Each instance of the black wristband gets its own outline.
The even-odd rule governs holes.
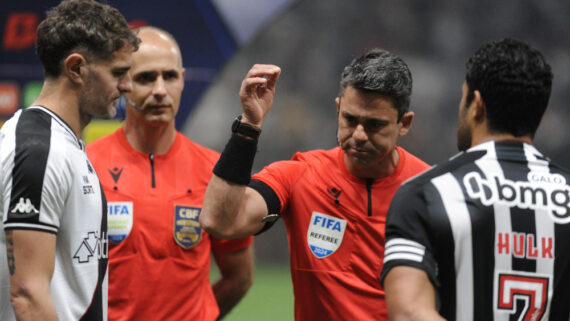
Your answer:
[[[258,141],[241,136],[237,134],[233,134],[224,149],[220,157],[213,170],[213,173],[219,177],[227,181],[243,185],[247,185],[250,181],[252,168]]]

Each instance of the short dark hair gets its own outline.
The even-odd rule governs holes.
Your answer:
[[[550,66],[538,50],[521,41],[508,38],[502,40],[490,42],[479,48],[467,62],[466,83],[468,87],[468,93],[466,100],[468,107],[472,100],[474,90],[478,90],[486,107],[488,129],[493,132],[502,133],[508,133],[518,137],[529,135],[533,137],[539,125],[549,100],[553,75]]]
[[[412,92],[412,75],[406,63],[399,57],[385,50],[381,49],[375,48],[356,58],[348,65],[344,69],[341,76],[339,98],[343,95],[348,86],[364,91],[384,95],[392,99],[393,106],[398,112],[398,122],[409,109],[411,92]]]
[[[132,47],[133,51],[137,50],[140,40],[130,28],[126,20],[118,10],[110,6],[99,3],[93,0],[64,0],[57,6],[47,11],[46,17],[40,24],[37,31],[36,52],[43,65],[45,77],[57,77],[61,74],[63,60],[71,53],[76,51],[86,56],[86,59],[105,60],[110,59],[114,53],[127,45]]]

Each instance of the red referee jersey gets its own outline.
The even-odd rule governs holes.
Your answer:
[[[343,151],[338,147],[328,151],[318,150],[305,153],[298,153],[289,161],[282,161],[271,164],[253,177],[269,186],[278,196],[281,207],[281,213],[287,228],[291,261],[291,269],[295,298],[295,319],[299,321],[328,320],[388,320],[383,290],[379,281],[384,252],[386,215],[390,201],[402,182],[428,168],[425,163],[398,146],[399,160],[396,170],[386,178],[374,180],[364,180],[351,175],[345,167]]]
[[[212,173],[212,169],[220,154],[192,142],[179,133],[167,154],[161,155],[149,155],[131,149],[122,128],[112,134],[88,145],[87,152],[99,176],[108,200],[109,252],[109,320],[216,320],[219,311],[209,279],[211,251],[234,251],[249,246],[253,238],[226,241],[213,238],[199,227],[198,217],[201,211],[204,193]]]

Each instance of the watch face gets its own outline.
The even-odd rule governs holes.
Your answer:
[[[258,138],[261,132],[261,130],[253,127],[247,124],[242,124],[241,121],[241,115],[236,118],[232,124],[232,125],[231,129],[233,133],[238,133],[251,138],[256,139]]]

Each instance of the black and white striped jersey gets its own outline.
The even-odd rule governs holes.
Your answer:
[[[107,227],[106,202],[98,178],[85,153],[83,144],[63,120],[46,108],[34,106],[19,111],[5,123],[0,132],[0,205],[3,230],[32,230],[56,234],[56,245],[55,266],[50,287],[51,296],[60,320],[107,320]],[[9,276],[4,231],[0,233],[0,320],[15,320],[9,297]]]
[[[448,320],[484,320],[488,321],[541,320],[569,320],[570,306],[570,173],[552,163],[531,145],[514,142],[495,142],[491,141],[474,147],[437,166],[404,184],[394,197],[387,218],[385,257],[381,280],[394,267],[400,265],[412,266],[425,271],[439,294],[439,312]]]

